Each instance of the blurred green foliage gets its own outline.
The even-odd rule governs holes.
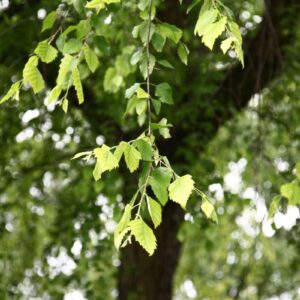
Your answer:
[[[113,5],[94,19],[108,44],[98,40],[92,41],[100,56],[100,68],[83,82],[87,101],[80,107],[73,101],[68,114],[45,104],[46,93],[36,96],[30,91],[22,91],[19,102],[8,102],[0,110],[0,299],[61,299],[69,290],[78,289],[83,291],[87,299],[113,300],[117,293],[119,254],[113,246],[112,228],[115,220],[119,220],[123,207],[124,170],[104,175],[105,181],[94,182],[92,178],[93,165],[87,166],[79,161],[69,161],[75,153],[88,150],[97,143],[115,144],[124,136],[132,137],[136,129],[135,118],[122,118],[126,103],[123,91],[141,77],[135,67],[128,63],[135,43],[130,33],[137,20],[135,1],[125,1],[119,11]],[[191,51],[188,68],[181,63],[169,45],[164,54],[176,70],[161,70],[153,75],[156,80],[170,82],[174,90],[175,108],[163,107],[163,112],[172,123],[190,131],[183,144],[171,150],[182,156],[192,164],[176,162],[176,169],[190,171],[203,191],[207,191],[215,203],[220,225],[215,225],[205,219],[196,198],[188,205],[186,220],[182,225],[178,237],[184,244],[174,283],[174,299],[190,299],[185,288],[190,280],[196,292],[195,299],[263,299],[289,292],[292,299],[298,299],[297,289],[300,283],[299,266],[299,222],[289,230],[278,228],[272,238],[266,237],[263,231],[263,218],[258,217],[275,195],[279,194],[281,185],[294,179],[293,169],[299,158],[299,115],[300,27],[294,28],[297,38],[288,45],[283,70],[277,78],[252,98],[247,108],[224,125],[212,141],[205,134],[212,125],[208,122],[201,125],[204,135],[192,131],[200,121],[198,111],[209,115],[213,106],[211,98],[234,61],[229,57],[224,57],[220,51],[208,52],[193,35],[196,12],[192,11],[188,17],[183,18],[184,39]],[[7,9],[0,10],[0,94],[4,93],[10,85],[12,79],[19,79],[24,64],[38,42],[45,38],[38,15],[56,9],[60,4],[60,10],[66,12],[69,7],[59,1],[12,1]],[[246,38],[256,35],[264,9],[261,1],[227,1],[238,18]],[[248,162],[239,174],[242,181],[235,192],[225,184],[232,162],[241,162]],[[81,17],[81,1],[64,1],[74,5],[75,9],[68,10],[65,26],[78,22]],[[53,88],[58,64],[41,69],[49,88]],[[109,68],[120,71],[121,79],[115,83],[106,72]],[[259,194],[260,202],[255,197],[243,199],[244,192],[250,187]],[[66,253],[70,262],[64,269],[55,258],[66,257]],[[212,187],[217,185],[224,195],[218,196]],[[134,190],[135,179],[133,175],[129,188]],[[112,19],[110,26],[102,26],[108,19]],[[280,209],[284,214],[286,209],[283,204]],[[188,90],[191,98],[185,99]]]

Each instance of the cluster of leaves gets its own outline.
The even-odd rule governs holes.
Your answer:
[[[233,12],[219,0],[213,1],[205,0],[200,11],[198,19],[195,28],[194,33],[202,38],[202,43],[206,46],[211,50],[213,49],[216,39],[224,33],[225,38],[222,42],[220,46],[221,50],[225,55],[230,48],[235,51],[237,57],[240,61],[244,67],[244,62],[242,46],[242,37],[240,32],[239,27],[233,20]],[[195,0],[189,8],[188,11],[192,9],[201,0]]]
[[[101,179],[103,173],[119,167],[120,161],[123,156],[128,169],[131,173],[136,171],[142,162],[142,173],[139,180],[138,189],[130,201],[126,206],[122,217],[115,231],[115,246],[119,248],[124,246],[131,242],[131,236],[133,235],[143,248],[152,256],[156,247],[156,239],[152,229],[147,224],[145,220],[151,220],[155,228],[159,226],[162,221],[162,207],[165,206],[169,199],[179,204],[184,210],[191,193],[194,191],[202,197],[202,204],[201,208],[207,217],[217,221],[217,216],[213,206],[205,194],[194,187],[194,181],[189,173],[183,176],[177,175],[170,165],[167,157],[160,156],[157,150],[152,148],[154,144],[149,137],[143,134],[138,139],[128,142],[121,141],[117,147],[110,147],[104,145],[89,152],[78,153],[73,159],[82,157],[88,161],[93,155],[96,160],[93,175],[95,180]],[[135,211],[135,215],[132,216]]]
[[[140,0],[137,5],[140,12],[140,23],[135,26],[132,31],[132,37],[139,43],[136,49],[132,46],[124,47],[122,54],[116,57],[115,66],[107,69],[104,78],[104,89],[108,92],[118,89],[124,84],[123,79],[130,73],[132,68],[138,67],[144,82],[136,82],[126,90],[124,98],[128,99],[125,115],[137,115],[137,121],[140,126],[146,125],[147,129],[136,139],[131,141],[122,141],[116,146],[110,147],[105,145],[88,152],[79,153],[73,158],[83,158],[88,161],[92,156],[97,160],[93,173],[95,181],[99,180],[104,172],[111,171],[119,166],[120,160],[124,156],[126,165],[131,173],[137,171],[141,165],[141,172],[137,191],[130,202],[126,206],[122,217],[115,232],[115,244],[117,248],[130,243],[132,235],[151,256],[156,248],[156,239],[152,229],[147,223],[150,218],[155,228],[162,222],[162,208],[170,198],[185,208],[190,195],[194,191],[201,197],[202,201],[201,209],[209,219],[217,221],[217,216],[213,206],[206,195],[194,187],[194,180],[190,174],[180,176],[176,174],[166,157],[160,155],[155,140],[158,134],[166,139],[171,137],[169,129],[171,125],[166,118],[159,118],[162,104],[170,105],[174,104],[172,88],[166,81],[156,84],[150,83],[150,77],[157,65],[169,69],[173,69],[172,64],[166,60],[157,60],[154,53],[161,53],[167,41],[176,46],[178,57],[186,66],[188,62],[189,48],[182,42],[182,30],[171,24],[162,22],[156,18],[156,10],[159,3],[151,0]],[[22,86],[31,86],[35,94],[45,89],[45,82],[38,67],[40,62],[47,64],[52,63],[60,53],[61,59],[55,85],[48,95],[48,103],[57,102],[66,113],[69,105],[68,97],[70,88],[74,86],[79,104],[84,103],[84,93],[81,81],[96,71],[99,66],[99,51],[92,48],[95,43],[103,50],[106,46],[106,40],[101,34],[96,16],[109,5],[119,3],[121,0],[93,0],[86,3],[85,8],[91,10],[87,17],[75,25],[71,25],[63,30],[62,24],[55,29],[58,18],[64,17],[60,11],[50,12],[43,22],[42,32],[55,28],[54,33],[47,39],[39,43],[23,69],[23,78],[13,84],[5,96],[0,101],[2,103],[10,99],[19,99],[19,92]],[[228,8],[218,1],[204,0],[195,29],[195,33],[202,37],[202,41],[208,48],[212,49],[216,39],[225,31],[227,38],[221,43],[221,48],[225,54],[229,49],[233,49],[243,65],[242,41],[238,26],[232,21],[232,17]],[[189,9],[201,1],[195,1]]]
[[[283,200],[286,199],[289,206],[290,205],[299,205],[300,203],[300,163],[297,163],[295,167],[295,172],[296,178],[291,182],[285,184],[281,186],[280,191],[280,195],[275,196],[272,200],[269,210],[269,218],[272,218],[277,210],[282,206],[284,206],[284,204]]]
[[[48,104],[55,102],[59,103],[64,111],[67,112],[69,102],[67,98],[69,90],[73,85],[76,91],[79,104],[84,103],[84,95],[81,80],[89,75],[89,73],[94,73],[99,65],[98,55],[89,46],[89,41],[93,39],[97,38],[96,31],[92,19],[90,18],[85,20],[81,20],[78,24],[69,26],[64,31],[61,24],[57,29],[56,32],[47,39],[39,43],[23,69],[23,78],[13,84],[7,93],[1,98],[0,103],[3,103],[10,99],[19,100],[19,92],[22,86],[31,86],[35,95],[46,88],[44,79],[38,67],[40,62],[47,64],[51,63],[57,58],[59,53],[62,55],[55,86],[50,92],[48,96]],[[42,32],[52,29],[55,25],[57,19],[60,16],[57,11],[53,11],[44,19],[42,27]]]

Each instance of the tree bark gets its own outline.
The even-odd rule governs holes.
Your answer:
[[[173,282],[173,275],[177,266],[180,252],[180,244],[176,237],[181,222],[183,218],[184,212],[174,203],[169,202],[164,209],[163,214],[163,218],[164,222],[159,226],[155,233],[157,237],[158,247],[153,256],[149,257],[147,253],[135,242],[131,245],[126,247],[121,254],[121,265],[119,271],[119,300],[168,300],[172,298]]]
[[[300,2],[289,0],[274,0],[265,2],[266,8],[263,21],[254,38],[249,41],[245,41],[246,46],[245,57],[245,67],[243,71],[239,65],[228,70],[224,80],[220,84],[212,100],[209,113],[200,112],[197,127],[192,129],[194,138],[200,137],[204,145],[213,139],[218,130],[223,124],[245,108],[254,93],[258,93],[278,75],[284,66],[284,49],[292,40],[295,34],[294,27],[300,12]],[[169,202],[164,211],[163,222],[156,232],[158,243],[158,249],[152,257],[148,257],[144,250],[135,243],[123,250],[121,256],[121,264],[119,272],[119,300],[172,300],[173,279],[177,264],[179,260],[181,245],[176,238],[178,231],[183,220],[183,212],[180,207]],[[169,143],[164,145],[166,154],[172,156],[171,163],[182,162],[185,158],[173,155],[177,145],[184,145],[186,137],[191,133],[180,127],[181,121],[174,125],[175,137]],[[172,21],[178,24],[182,23],[180,12],[177,20],[173,0],[167,0],[165,3],[167,7],[166,11],[171,11]],[[190,95],[188,91],[183,100],[184,104],[189,103]],[[199,149],[193,149],[195,155]]]

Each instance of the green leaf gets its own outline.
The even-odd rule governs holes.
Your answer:
[[[65,43],[66,37],[62,34],[56,39],[55,43],[57,48],[61,53],[63,50],[63,48]]]
[[[141,159],[142,159],[141,154],[134,146],[129,144],[129,143],[122,141],[117,147],[114,153],[115,156],[118,162],[119,162],[123,155],[123,153],[125,157],[125,161],[130,172],[134,172],[139,166],[139,163]]]
[[[91,30],[90,20],[81,20],[76,27],[77,31],[77,38],[80,39],[84,38]]]
[[[235,38],[231,37],[229,38],[228,38],[223,41],[222,41],[221,45],[221,49],[224,54],[226,54],[227,51],[231,48],[233,43],[235,40]]]
[[[160,204],[156,201],[151,198],[152,197],[147,196],[147,202],[148,210],[155,228],[156,228],[161,224],[162,220],[162,209]]]
[[[122,243],[122,241],[124,237],[130,228],[128,226],[131,218],[131,214],[132,206],[129,204],[128,203],[125,207],[124,212],[119,222],[116,227],[114,234],[114,243],[116,248],[119,249]]]
[[[300,204],[300,188],[298,180],[297,179],[289,183],[282,185],[280,191],[282,196],[286,197],[289,201],[289,205],[295,205]]]
[[[273,217],[280,204],[281,198],[283,198],[279,195],[278,195],[274,197],[273,198],[269,208],[268,219],[274,218]]]
[[[72,39],[69,40],[64,44],[63,51],[64,54],[74,54],[80,52],[80,51],[82,47],[82,42],[80,40],[72,38]]]
[[[218,14],[218,11],[215,9],[211,9],[207,11],[206,11],[199,15],[199,17],[196,24],[194,33],[199,35],[200,38],[204,33],[208,26],[212,24],[217,18]]]
[[[239,44],[235,44],[234,50],[235,50],[237,57],[241,63],[242,67],[243,69],[244,67],[244,54],[242,48],[243,47]]]
[[[92,151],[84,151],[86,152],[81,152],[74,155],[71,160],[75,160],[76,159],[84,157],[82,158],[85,160],[89,160],[93,153]]]
[[[136,108],[138,104],[141,100],[139,100],[136,96],[135,94],[128,102],[127,105],[125,113],[125,115],[132,115],[136,110]]]
[[[65,113],[67,113],[68,109],[69,103],[68,99],[65,98],[62,103],[62,108]]]
[[[159,115],[161,108],[161,103],[160,101],[155,99],[151,99],[152,104],[154,108],[156,115]]]
[[[141,24],[137,26],[137,33],[144,45],[146,45],[148,38],[148,22],[146,19],[145,21],[141,23]],[[155,31],[155,25],[152,23],[151,22],[149,38],[150,42],[151,42],[152,37]]]
[[[51,91],[48,97],[47,103],[50,104],[55,101],[57,101],[60,96],[61,92],[62,92],[62,88],[59,86],[55,86]]]
[[[80,105],[81,104],[84,102],[84,95],[82,86],[81,81],[80,74],[78,68],[77,67],[73,70],[72,74],[72,77],[73,81],[77,96]]]
[[[204,213],[208,219],[211,219],[217,222],[217,217],[214,207],[211,203],[210,201],[206,200],[205,199],[201,205],[201,209]]]
[[[118,161],[116,157],[111,152],[109,147],[105,145],[104,145],[100,148],[98,148],[94,149],[94,153],[97,160],[95,168],[93,172],[93,176],[96,181],[100,179],[102,175],[105,171],[110,171],[113,169],[118,167]]]
[[[163,48],[165,44],[166,38],[161,35],[157,33],[154,33],[152,39],[152,44],[154,48],[157,52],[162,52]]]
[[[129,99],[130,98],[135,94],[136,90],[140,87],[140,83],[137,83],[133,84],[130,88],[126,89],[125,94],[125,98]]]
[[[172,90],[171,86],[167,83],[162,83],[156,86],[155,94],[159,99],[162,102],[171,105],[175,102],[173,102]]]
[[[146,91],[139,86],[136,90],[136,92],[135,90],[138,99],[148,99],[150,96]]]
[[[295,167],[296,175],[299,180],[300,180],[300,163],[298,162]]]
[[[140,116],[144,114],[146,112],[147,108],[147,100],[145,99],[138,99],[137,97],[138,101],[136,103],[135,108],[137,115]]]
[[[120,162],[120,160],[122,157],[127,146],[127,143],[123,141],[116,147],[115,153],[114,151],[114,156],[115,156],[118,162]]]
[[[173,127],[172,126],[171,124],[168,124],[168,122],[166,118],[164,118],[158,123],[151,123],[151,128],[154,130],[158,129],[160,134],[166,139],[170,138],[171,137],[169,127]]]
[[[31,56],[25,66],[23,72],[24,83],[29,83],[32,87],[35,94],[41,91],[45,86],[45,84],[42,76],[37,67],[38,63],[39,60],[37,56]]]
[[[88,66],[92,73],[94,73],[98,67],[99,65],[99,61],[97,56],[94,51],[92,51],[88,45],[84,45],[83,50],[85,60]]]
[[[1,104],[9,100],[10,99],[15,97],[19,90],[20,89],[21,81],[16,81],[18,82],[13,83],[8,91],[0,100],[0,104]]]
[[[191,194],[194,189],[194,182],[191,176],[192,175],[185,175],[181,177],[178,177],[175,181],[171,183],[168,189],[169,191],[169,195],[170,199],[177,203],[179,203],[184,209],[186,206],[186,204]]]
[[[157,27],[157,32],[162,36],[171,40],[175,43],[177,44],[180,40],[182,36],[182,30],[175,26],[167,23],[160,23]]]
[[[169,62],[166,60],[159,60],[158,63],[163,66],[170,69],[174,69],[173,65]]]
[[[40,57],[41,61],[46,62],[44,63],[49,63],[56,59],[58,51],[54,47],[49,44],[47,40],[40,42],[35,50],[35,53]]]
[[[181,42],[180,42],[178,47],[177,49],[177,53],[181,61],[182,61],[186,66],[188,62],[188,58],[189,50],[185,44]]]
[[[147,77],[147,59],[145,55],[142,58],[142,60],[139,66],[140,71],[143,76],[144,79],[148,78]],[[150,54],[149,65],[149,75],[151,75],[153,71],[156,61],[155,57],[154,56]]]
[[[130,62],[131,65],[136,65],[141,59],[143,55],[143,51],[142,49],[138,49],[131,57]]]
[[[103,9],[104,9],[106,5],[113,3],[117,3],[121,1],[119,0],[92,0],[87,3],[85,7],[88,8],[92,9],[96,9],[97,13],[98,13]]]
[[[64,36],[66,38],[67,35],[72,32],[78,29],[76,28],[79,26],[75,25],[71,25],[69,26],[63,31],[62,36]]]
[[[227,23],[227,19],[225,16],[218,21],[207,26],[203,34],[202,41],[208,48],[212,50],[216,39],[222,34],[225,29],[226,23]]]
[[[154,252],[157,246],[156,239],[156,238],[151,228],[141,219],[137,219],[135,220],[134,220],[129,223],[131,230],[132,233],[139,244],[147,251],[150,256],[153,255]]]
[[[59,71],[57,79],[57,85],[61,86],[65,83],[68,73],[71,72],[72,72],[75,58],[67,54],[62,59],[60,64]]]
[[[229,30],[231,34],[234,38],[235,39],[233,47],[236,53],[237,57],[240,61],[242,65],[243,68],[244,66],[244,58],[242,46],[242,36],[239,27],[235,22],[231,21],[229,21],[228,24]]]
[[[168,200],[168,187],[170,183],[172,176],[172,172],[167,168],[163,167],[159,167],[154,170],[151,174],[151,176],[149,180],[149,184],[154,193],[156,197],[162,205],[166,204]]]
[[[229,21],[228,24],[230,31],[233,36],[241,46],[242,43],[242,37],[239,27],[235,22],[231,21]]]
[[[143,160],[146,161],[152,161],[152,147],[150,143],[144,138],[142,138],[135,141],[134,141],[133,145],[137,148],[141,155]]]
[[[43,21],[42,28],[42,32],[43,32],[47,30],[52,28],[55,22],[57,14],[56,15],[56,11],[51,11],[53,12],[49,13]]]
[[[135,171],[139,166],[139,163],[142,158],[140,153],[134,146],[127,143],[126,142],[126,146],[124,150],[125,161],[127,165],[127,166],[131,173]]]

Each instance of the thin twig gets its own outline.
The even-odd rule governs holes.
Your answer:
[[[152,12],[153,0],[149,0],[148,19],[147,37],[146,42],[146,49],[147,69],[147,89],[148,97],[147,101],[148,121],[148,136],[151,136],[152,133],[151,128],[151,105],[150,86],[150,44],[151,24],[151,18]]]

